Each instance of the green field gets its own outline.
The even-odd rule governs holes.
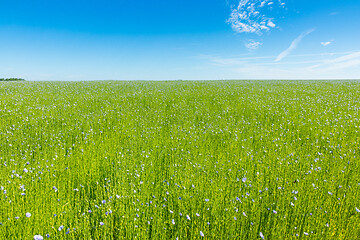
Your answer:
[[[0,239],[34,239],[35,234],[56,239],[289,239],[357,239],[360,235],[360,116],[360,81],[189,81],[145,82],[99,81],[95,82],[0,82]]]

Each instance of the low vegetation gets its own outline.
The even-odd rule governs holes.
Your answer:
[[[357,239],[360,234],[360,192],[359,135],[360,81],[207,81],[133,82],[101,81],[95,82],[48,82],[0,83],[0,239],[99,239],[342,239]]]
[[[20,78],[0,78],[0,81],[26,81],[24,79]]]

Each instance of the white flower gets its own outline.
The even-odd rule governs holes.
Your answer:
[[[204,237],[204,235],[202,231],[200,231],[200,236],[203,237]]]
[[[31,217],[31,213],[27,212],[26,215],[26,217],[29,217],[27,218]]]
[[[43,237],[40,235],[35,235],[34,238],[34,240],[43,240]]]
[[[264,239],[264,236],[262,232],[259,233],[261,234],[259,234],[262,239]]]

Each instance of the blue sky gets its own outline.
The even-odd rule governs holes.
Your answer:
[[[130,80],[217,79],[339,79],[360,78],[360,0],[214,0],[210,1],[200,0],[121,0],[117,1],[99,0],[50,0],[0,0],[0,77],[22,77],[29,80],[98,80],[105,79]]]

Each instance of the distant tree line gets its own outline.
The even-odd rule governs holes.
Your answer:
[[[25,79],[19,78],[0,78],[0,81],[25,81]]]

